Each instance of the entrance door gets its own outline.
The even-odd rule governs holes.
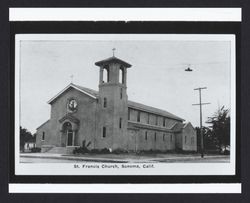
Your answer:
[[[73,144],[73,131],[72,130],[68,130],[67,133],[67,146],[72,146]]]

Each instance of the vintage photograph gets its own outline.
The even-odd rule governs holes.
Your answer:
[[[217,174],[234,174],[235,170],[235,61],[235,36],[227,34],[223,35],[187,34],[16,34],[15,39],[15,102],[16,126],[15,140],[16,174],[69,174],[72,170],[76,175],[85,174],[159,174],[163,175],[184,174],[200,175]]]

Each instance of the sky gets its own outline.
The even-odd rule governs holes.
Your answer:
[[[98,90],[99,74],[99,68],[94,65],[95,62],[112,56],[112,48],[116,48],[115,56],[131,64],[133,66],[127,70],[127,92],[129,100],[138,102],[168,111],[190,122],[195,126],[199,126],[199,107],[191,105],[199,102],[199,94],[193,88],[202,87],[207,87],[207,89],[202,91],[202,102],[210,102],[211,104],[203,106],[203,124],[206,125],[207,117],[212,116],[219,107],[224,105],[226,108],[230,108],[230,74],[231,58],[230,41],[226,40],[202,40],[198,39],[188,40],[171,38],[171,40],[166,39],[162,40],[156,38],[148,39],[126,40],[126,37],[117,40],[115,36],[112,38],[97,40],[92,39],[88,40],[69,40],[45,40],[29,39],[21,40],[20,45],[20,120],[21,126],[26,128],[34,134],[37,127],[50,118],[50,106],[47,102],[71,82],[71,75],[74,75],[72,83],[97,90]],[[189,65],[193,72],[186,72],[185,70]]]

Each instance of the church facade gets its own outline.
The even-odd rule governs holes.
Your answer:
[[[189,151],[197,151],[197,137],[196,132],[191,123],[184,123],[184,119],[163,110],[128,100],[127,91],[127,71],[131,66],[130,64],[114,56],[107,59],[96,62],[95,65],[99,67],[99,91],[94,90],[71,83],[48,102],[51,106],[50,119],[37,128],[36,146],[42,148],[42,152],[50,151],[58,153],[58,149],[63,149],[64,152],[71,153],[74,148],[81,146],[84,141],[87,144],[89,149],[107,149],[114,150],[119,149],[129,151],[172,151],[176,150]]]

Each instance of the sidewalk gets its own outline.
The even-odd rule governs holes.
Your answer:
[[[205,155],[203,159],[201,158],[199,154],[188,154],[190,155],[184,154],[186,155],[178,154],[155,154],[154,156],[150,155],[146,155],[124,154],[119,155],[113,154],[97,154],[75,155],[63,155],[59,154],[37,153],[22,153],[21,152],[20,157],[25,158],[40,158],[49,159],[70,160],[74,161],[95,162],[123,163],[138,162],[136,163],[148,162],[152,163],[157,162],[166,162],[173,161],[177,162],[197,160],[219,159],[229,159],[229,156],[221,155]]]

